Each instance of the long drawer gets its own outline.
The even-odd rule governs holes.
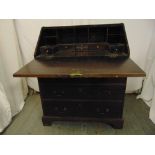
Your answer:
[[[71,84],[93,84],[91,83],[96,84],[113,84],[111,83],[120,84],[126,84],[126,78],[38,78],[39,83],[42,84],[50,84],[54,85],[61,84],[59,85],[64,84],[68,84],[66,85]]]
[[[114,84],[109,85],[107,84],[100,84],[96,85],[92,84],[86,85],[87,84],[83,85],[77,84],[79,85],[74,84],[66,85],[67,84],[58,85],[54,85],[50,84],[46,85],[44,84],[40,84],[40,89],[42,97],[45,98],[65,99],[69,98],[78,99],[122,99],[124,96],[125,87],[124,85]]]
[[[122,101],[103,101],[97,102],[91,101],[93,102],[81,101],[66,101],[48,100],[43,100],[43,103],[42,103],[44,115],[51,116],[72,116],[88,117],[92,117],[111,118],[116,117],[118,118],[122,116],[122,109],[123,105]]]
[[[60,79],[40,78],[42,79],[38,79],[39,83],[40,90],[42,98],[64,99],[123,99],[126,86],[126,78],[106,78],[96,79],[88,78],[80,79],[81,78]]]

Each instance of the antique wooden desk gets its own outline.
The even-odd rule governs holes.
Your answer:
[[[42,28],[35,52],[35,59],[15,73],[13,77],[37,77],[39,85],[43,112],[42,120],[44,125],[50,125],[52,121],[61,120],[67,120],[76,121],[80,120],[91,121],[102,121],[111,125],[115,128],[123,128],[123,108],[127,77],[141,77],[146,75],[129,57],[129,49],[125,31],[123,24],[109,24],[107,25],[95,25],[62,27]]]

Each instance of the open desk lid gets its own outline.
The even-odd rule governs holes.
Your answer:
[[[30,77],[51,78],[64,78],[69,77],[74,78],[72,77],[89,78],[94,78],[113,77],[117,77],[115,78],[124,77],[141,77],[145,76],[145,72],[141,69],[129,58],[128,59],[122,60],[121,61],[115,60],[112,61],[99,59],[100,60],[89,60],[91,59],[83,60],[85,59],[77,60],[70,60],[62,59],[61,61],[55,60],[47,61],[33,60],[18,71],[14,74],[14,77]]]
[[[23,67],[18,71],[14,75],[14,77],[35,77],[50,78],[54,78],[61,77],[59,78],[72,77],[96,78],[111,77],[140,77],[145,76],[145,72],[136,65],[129,57],[130,53],[126,34],[124,24],[106,24],[102,25],[94,25],[72,26],[50,27],[43,27],[41,30],[37,45],[35,51],[34,55],[35,59]]]

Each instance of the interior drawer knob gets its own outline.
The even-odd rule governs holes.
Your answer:
[[[64,94],[66,92],[62,91],[61,90],[61,94]]]
[[[78,90],[80,93],[84,91],[82,90],[84,89],[80,88]]]
[[[63,111],[67,111],[67,108],[65,107],[64,106]]]
[[[111,110],[108,108],[106,108],[106,112],[109,112]]]
[[[82,107],[82,103],[81,105],[79,102],[78,107]]]
[[[99,112],[100,110],[100,108],[96,108],[96,111]]]
[[[55,90],[54,89],[53,94],[57,94],[57,91]]]
[[[107,94],[110,95],[111,95],[111,91],[107,91]]]

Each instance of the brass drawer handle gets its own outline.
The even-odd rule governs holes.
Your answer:
[[[55,96],[60,97],[66,93],[63,91],[59,92],[61,91],[58,91],[54,90],[53,92],[52,90],[52,94],[57,95]]]
[[[105,112],[101,112],[100,108],[96,108],[96,110],[99,114],[104,115],[105,113],[106,111],[106,113],[110,112],[110,109],[108,108],[105,109]]]
[[[101,48],[98,46],[100,45],[95,46],[97,47],[97,49]]]
[[[78,92],[81,92],[79,93],[83,92],[83,89],[82,88],[78,88]]]
[[[96,108],[96,110],[98,113],[99,114],[104,115],[106,113],[102,112],[101,112],[100,108]]]

